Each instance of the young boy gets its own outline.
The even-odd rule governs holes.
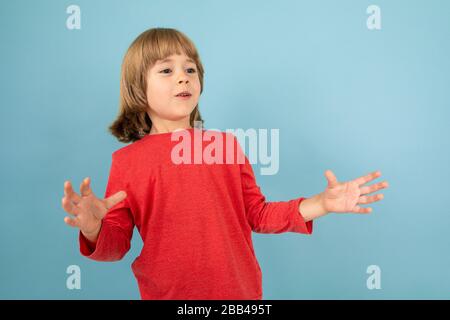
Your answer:
[[[186,36],[175,29],[148,29],[132,43],[125,56],[122,67],[120,114],[109,130],[122,142],[134,142],[113,153],[110,173],[104,199],[97,198],[91,190],[89,177],[82,182],[79,195],[74,192],[69,181],[64,184],[63,208],[75,217],[64,219],[67,224],[80,229],[79,239],[81,254],[97,261],[112,261],[121,259],[129,249],[134,226],[138,229],[144,243],[143,251],[131,265],[143,299],[262,299],[262,275],[252,244],[251,231],[262,233],[293,232],[311,234],[314,219],[332,212],[370,213],[371,209],[358,206],[381,200],[383,195],[365,195],[387,187],[387,182],[366,186],[362,185],[382,175],[377,172],[341,184],[330,170],[324,172],[329,184],[325,191],[310,198],[299,197],[290,201],[266,202],[256,182],[252,168],[234,136],[228,133],[205,131],[194,127],[194,121],[202,122],[197,102],[203,89],[203,68],[195,46]],[[222,144],[221,157],[224,162],[180,164],[173,160],[175,151],[181,137],[194,150],[181,156],[195,159],[198,155],[198,146],[192,136],[200,135],[200,150],[208,150],[210,141],[232,141]]]

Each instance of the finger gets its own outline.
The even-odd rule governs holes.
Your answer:
[[[68,225],[72,227],[78,227],[78,220],[77,222],[76,218],[65,217],[64,220],[64,222]]]
[[[325,173],[325,177],[327,178],[328,182],[328,187],[330,188],[334,187],[338,185],[338,182],[336,177],[332,171],[330,170],[326,170]]]
[[[381,172],[378,170],[369,174],[358,178],[354,180],[360,187],[362,185],[381,176]]]
[[[81,201],[81,197],[76,193],[75,193],[73,189],[70,181],[65,181],[64,186],[64,193],[69,199],[71,201],[75,204],[77,204]]]
[[[368,213],[372,212],[372,208],[368,207],[367,208],[361,207],[357,205],[356,205],[352,211],[354,213],[360,213],[365,214],[363,213]]]
[[[384,197],[384,195],[382,194],[375,194],[377,195],[367,196],[360,196],[359,199],[358,204],[366,204],[371,203],[382,200]]]
[[[368,186],[361,187],[360,190],[361,194],[368,194],[388,187],[389,185],[387,181],[383,181],[385,182],[382,182]]]
[[[80,186],[80,192],[82,196],[87,196],[91,194],[92,192],[91,188],[90,187],[90,179],[91,178],[87,177],[82,182]]]
[[[71,202],[67,196],[66,196],[62,198],[62,206],[65,211],[73,215],[77,215],[79,213],[78,209],[79,208],[74,205],[72,201]]]
[[[105,198],[105,203],[108,210],[120,202],[124,200],[127,196],[126,192],[124,191],[120,191],[111,196],[106,199]]]

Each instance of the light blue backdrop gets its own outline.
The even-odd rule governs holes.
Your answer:
[[[129,266],[143,246],[136,231],[131,250],[122,261],[113,263],[94,262],[81,256],[78,250],[77,231],[64,224],[61,203],[64,180],[70,179],[77,189],[83,177],[90,176],[95,194],[104,195],[112,152],[123,146],[106,132],[118,109],[120,64],[125,51],[136,36],[150,27],[172,27],[186,33],[197,45],[206,70],[204,92],[199,103],[208,128],[280,128],[280,171],[274,176],[257,176],[257,181],[268,201],[288,200],[299,195],[311,196],[324,190],[326,183],[323,172],[331,168],[340,180],[349,180],[379,168],[390,184],[383,201],[374,205],[372,215],[331,215],[317,219],[313,236],[290,233],[274,235],[253,234],[255,250],[263,272],[264,299],[375,299],[450,298],[450,259],[449,158],[450,3],[446,1],[196,1],[2,1],[0,17],[1,51],[1,156],[0,299],[139,299],[138,289]],[[371,3],[381,7],[382,30],[368,30],[366,9]],[[81,7],[81,30],[68,30],[66,9],[71,3]],[[67,290],[68,265],[79,265],[82,273],[81,290]],[[381,290],[368,290],[366,267],[374,264],[381,268]]]

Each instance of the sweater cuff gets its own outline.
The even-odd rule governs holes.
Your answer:
[[[295,205],[295,208],[291,211],[293,211],[293,215],[292,219],[293,225],[293,231],[295,232],[307,234],[312,234],[313,230],[313,220],[306,222],[299,209],[301,201],[308,199],[304,197],[300,197],[294,201]]]
[[[81,231],[79,231],[79,241],[80,253],[84,256],[89,258],[93,258],[96,254],[97,249],[100,247],[104,237],[105,232],[101,231],[105,229],[105,225],[103,222],[96,242],[94,243],[89,240],[83,235]]]

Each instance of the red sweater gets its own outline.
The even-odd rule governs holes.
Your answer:
[[[142,299],[262,299],[262,273],[252,245],[251,231],[259,233],[274,233],[291,232],[312,234],[313,221],[305,222],[299,211],[299,205],[303,197],[281,202],[266,202],[256,182],[252,167],[236,139],[231,133],[215,132],[225,138],[229,134],[233,142],[234,164],[225,164],[227,145],[223,143],[224,164],[174,164],[171,158],[171,150],[180,141],[171,141],[171,133],[149,135],[114,152],[106,191],[105,198],[121,190],[127,191],[127,198],[109,210],[102,222],[101,230],[96,244],[90,243],[80,232],[79,241],[81,254],[97,261],[118,261],[129,251],[134,225],[138,229],[144,244],[140,254],[131,266],[137,281]],[[191,128],[186,130],[191,136],[194,147],[194,131],[201,136],[210,131]],[[244,156],[245,163],[236,163],[238,153]],[[211,141],[202,141],[203,151]]]

